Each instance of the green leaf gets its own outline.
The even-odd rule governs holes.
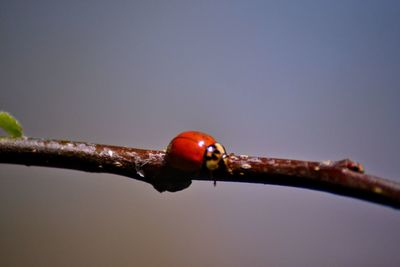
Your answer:
[[[0,111],[0,126],[10,137],[14,138],[18,138],[23,136],[23,132],[22,127],[20,124],[13,116],[6,112],[2,111]]]

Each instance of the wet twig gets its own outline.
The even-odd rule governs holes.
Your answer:
[[[269,184],[306,188],[324,191],[365,200],[393,207],[400,208],[400,184],[395,182],[362,173],[364,168],[359,164],[350,160],[316,162],[247,156],[230,154],[227,166],[211,174],[206,172],[188,175],[169,168],[164,161],[165,152],[161,151],[140,149],[69,141],[26,138],[13,139],[4,137],[0,142],[0,163],[5,163],[63,168],[102,173],[109,173],[127,176],[152,184],[159,191],[176,191],[181,190],[189,186],[192,180],[224,181]]]

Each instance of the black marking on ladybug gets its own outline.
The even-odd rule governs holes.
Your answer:
[[[208,169],[212,171],[217,169],[219,166],[221,159],[225,161],[226,155],[225,149],[221,144],[217,143],[214,144],[209,146],[208,146],[206,150],[205,157],[205,164],[207,168]]]

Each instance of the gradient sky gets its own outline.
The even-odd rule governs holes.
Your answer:
[[[64,1],[35,1],[1,0],[0,12],[0,109],[9,111],[22,122],[27,136],[84,141],[156,149],[163,149],[175,134],[188,129],[202,130],[215,136],[231,153],[311,160],[352,158],[365,164],[368,173],[400,181],[399,153],[400,149],[400,1],[392,1]],[[322,192],[277,186],[229,183],[194,182],[190,188],[178,193],[158,193],[150,185],[124,177],[106,174],[92,174],[77,171],[1,164],[0,169],[0,265],[6,266],[399,266],[400,212],[390,208]]]

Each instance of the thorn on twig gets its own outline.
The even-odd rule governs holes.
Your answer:
[[[344,160],[336,161],[334,164],[335,167],[343,168],[348,169],[352,171],[360,173],[364,173],[365,171],[365,169],[363,165],[357,162],[353,161],[349,159],[342,159]]]

